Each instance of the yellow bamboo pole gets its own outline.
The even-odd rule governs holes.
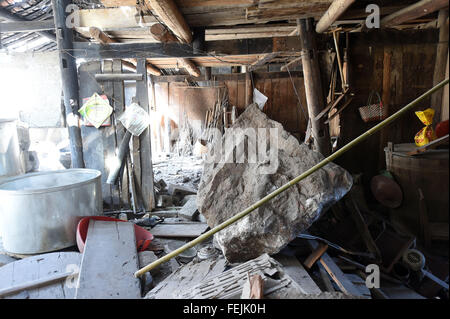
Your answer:
[[[134,276],[138,277],[176,256],[188,249],[198,244],[223,229],[229,226],[247,215],[251,212],[270,200],[315,172],[338,157],[352,148],[356,145],[395,120],[415,106],[420,102],[450,82],[448,78],[443,81],[408,104],[394,114],[367,131],[344,146],[340,149],[300,175],[266,196],[241,212],[213,228],[200,236],[168,254],[164,256],[135,272]]]

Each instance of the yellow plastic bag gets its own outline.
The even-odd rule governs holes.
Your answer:
[[[414,139],[415,141],[416,146],[423,146],[436,139],[436,136],[434,131],[432,127],[432,123],[435,111],[433,109],[429,108],[423,111],[414,112],[421,121],[426,126],[423,128],[416,134]]]

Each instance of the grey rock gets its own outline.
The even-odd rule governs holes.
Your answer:
[[[138,256],[140,268],[142,268],[153,262],[157,260],[159,258],[151,251],[142,251],[138,253]]]
[[[184,205],[180,210],[179,212],[179,216],[183,218],[185,218],[192,221],[196,219],[198,214],[197,204],[197,200],[196,195],[189,195],[192,196]]]
[[[269,134],[269,128],[277,128],[278,146],[275,150],[278,159],[262,161],[258,158],[257,163],[238,163],[225,160],[240,150],[236,146],[224,150],[221,161],[213,161],[214,146],[207,156],[197,196],[198,209],[205,217],[209,226],[214,227],[245,209],[315,165],[324,158],[320,153],[310,150],[307,145],[299,143],[296,138],[284,130],[281,124],[270,119],[258,109],[257,104],[251,104],[241,115],[234,124],[233,129],[240,128],[265,128],[267,138]],[[349,173],[333,163],[329,163],[318,171],[285,191],[235,223],[215,234],[216,239],[228,261],[232,263],[243,262],[257,257],[264,253],[273,254],[278,252],[300,233],[309,228],[322,212],[326,210],[345,195],[352,186],[352,179]],[[233,135],[236,141],[234,145],[244,144],[247,149],[254,146],[268,145],[269,139],[254,142],[249,138],[240,137],[231,129],[227,129],[221,142]],[[267,174],[268,167],[272,167],[271,173]]]

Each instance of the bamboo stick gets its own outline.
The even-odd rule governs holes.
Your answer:
[[[135,272],[135,276],[138,277],[160,265],[168,261],[172,258],[177,256],[181,253],[205,240],[211,236],[229,226],[247,215],[251,212],[297,183],[309,176],[318,170],[355,146],[387,125],[391,123],[418,104],[420,102],[449,83],[449,79],[446,79],[405,106],[394,114],[367,131],[344,146],[340,149],[300,175],[266,196],[241,212],[213,228],[200,236],[168,254],[144,267]]]

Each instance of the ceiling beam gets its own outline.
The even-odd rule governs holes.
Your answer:
[[[201,73],[197,66],[191,61],[188,59],[184,58],[181,58],[177,59],[177,64],[181,64],[179,65],[184,68],[191,76],[196,77],[200,77]]]
[[[24,19],[16,15],[11,14],[11,13],[4,9],[1,9],[0,7],[0,18],[4,19],[8,21],[17,22],[28,22],[29,20]],[[43,37],[44,37],[54,42],[56,42],[56,36],[48,32],[44,31],[36,31],[36,33]]]
[[[158,23],[153,25],[150,28],[150,32],[154,39],[158,41],[163,43],[174,42],[179,42],[177,38],[162,24]]]
[[[402,9],[398,11],[387,16],[381,20],[381,27],[392,27],[403,23],[412,20],[416,19],[434,12],[446,7],[450,4],[448,0],[422,0],[412,5]]]
[[[98,41],[101,45],[107,45],[115,43],[117,43],[117,41],[111,38],[105,33],[98,28],[94,27],[90,27],[89,30],[91,37]],[[134,71],[136,70],[137,63],[137,59],[126,59],[121,62],[126,66]],[[159,76],[162,74],[160,70],[154,66],[147,62],[146,65],[147,72],[148,72],[153,75]]]
[[[192,46],[188,44],[172,43],[111,43],[106,47],[96,43],[75,42],[73,55],[78,58],[97,59],[126,58],[165,58],[169,57],[180,58],[188,58],[214,55],[218,60],[225,59],[227,55],[238,55],[261,54],[269,52],[287,52],[292,54],[300,52],[301,49],[299,41],[293,37],[282,37],[278,38],[267,38],[236,40],[212,41],[206,42],[204,51],[210,54],[204,53],[194,54]]]
[[[328,9],[320,19],[316,26],[316,33],[322,33],[326,31],[356,0],[334,0]]]
[[[272,60],[277,57],[278,57],[279,53],[277,52],[272,52],[274,53],[269,53],[265,54],[262,56],[256,61],[249,66],[248,69],[249,72],[253,71],[264,66]]]
[[[186,22],[181,12],[178,8],[176,4],[173,0],[148,0],[153,12],[157,14],[160,20],[171,30],[173,34],[179,38],[181,42],[186,43],[192,43],[192,32],[189,26]]]
[[[55,28],[53,19],[49,20],[33,21],[22,22],[24,21],[19,22],[15,21],[16,22],[6,22],[0,23],[0,33],[15,32],[30,32],[41,31],[54,30]]]
[[[279,69],[282,71],[289,71],[294,68],[302,64],[302,58],[301,56],[299,57],[294,59],[288,63],[284,65]]]

